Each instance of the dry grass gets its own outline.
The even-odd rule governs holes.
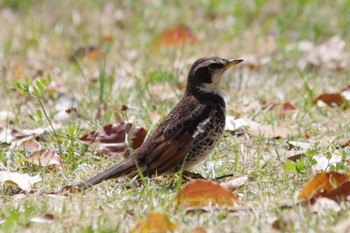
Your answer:
[[[308,133],[311,140],[318,142],[327,136],[332,139],[349,138],[349,110],[343,111],[338,108],[320,108],[311,104],[316,95],[326,92],[338,92],[350,83],[350,77],[346,67],[331,69],[322,64],[317,67],[302,69],[299,62],[307,62],[307,55],[291,47],[303,40],[308,40],[315,45],[323,44],[335,35],[349,42],[350,4],[345,0],[334,3],[320,3],[316,1],[275,1],[271,0],[238,2],[234,1],[208,1],[174,1],[170,3],[159,1],[120,1],[116,3],[104,1],[20,1],[8,0],[0,3],[0,99],[0,109],[14,113],[11,124],[7,120],[0,121],[0,125],[16,129],[33,128],[48,124],[44,121],[35,123],[28,116],[39,108],[35,100],[19,94],[8,86],[14,79],[23,80],[27,76],[31,81],[40,76],[51,75],[53,81],[63,88],[61,93],[57,89],[45,95],[45,107],[53,121],[62,124],[59,132],[64,150],[65,169],[58,172],[28,170],[30,174],[42,174],[43,182],[37,185],[31,195],[18,195],[18,190],[0,183],[0,219],[6,220],[0,227],[3,232],[19,232],[25,230],[33,232],[127,232],[151,211],[157,211],[165,214],[185,232],[190,232],[195,226],[202,226],[210,232],[270,232],[273,218],[286,219],[291,223],[291,232],[328,232],[331,228],[349,215],[346,206],[339,212],[328,210],[324,213],[314,213],[304,206],[298,206],[285,210],[276,207],[288,203],[294,203],[296,194],[302,186],[315,172],[306,161],[298,171],[286,168],[285,161],[276,151],[287,146],[286,138],[275,140],[246,135],[238,137],[228,132],[207,161],[197,166],[194,170],[210,178],[232,173],[239,176],[248,174],[254,178],[236,193],[251,210],[233,213],[221,208],[215,208],[207,212],[188,212],[176,208],[172,201],[176,191],[175,186],[176,178],[165,177],[147,180],[143,187],[137,186],[132,180],[124,179],[103,183],[87,192],[66,197],[42,195],[42,192],[56,191],[66,185],[76,183],[102,170],[114,162],[109,159],[101,158],[76,140],[82,133],[115,121],[113,112],[124,104],[129,107],[124,118],[149,130],[155,126],[149,112],[154,112],[162,116],[170,110],[182,95],[188,69],[195,59],[203,56],[214,55],[230,58],[241,57],[247,61],[225,75],[224,91],[229,115],[239,112],[242,116],[263,124],[270,124],[290,127],[299,133],[288,139],[299,141],[306,141],[304,133]],[[163,30],[178,25],[187,25],[200,42],[192,45],[175,46],[157,51],[152,47],[154,37]],[[1,170],[28,172],[20,161],[26,154],[3,143],[0,149]],[[266,105],[291,101],[298,111],[279,119],[278,111],[263,108],[262,101]],[[313,148],[318,154],[343,153],[347,159],[350,154],[348,149],[329,147],[323,144]],[[57,120],[56,116],[67,108],[67,103],[75,106],[82,117]],[[57,149],[55,139],[49,132],[38,137],[44,148]],[[54,223],[29,223],[30,218],[41,216],[46,213],[53,213]],[[85,56],[78,56],[76,61],[70,59],[75,50],[91,46],[96,49]],[[69,130],[77,131],[71,138],[66,136]],[[342,52],[349,55],[349,45]],[[347,166],[339,171],[349,172]]]

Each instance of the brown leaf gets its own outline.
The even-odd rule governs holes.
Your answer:
[[[142,145],[147,134],[147,132],[144,128],[140,127],[136,127],[132,130],[131,139],[131,143],[132,147],[134,150],[138,148]]]
[[[328,106],[335,107],[337,106],[342,107],[345,109],[346,109],[349,107],[347,101],[338,93],[325,93],[320,95],[313,101],[314,106],[315,105],[319,105],[321,101],[322,102],[328,105]]]
[[[40,150],[33,153],[29,156],[28,161],[29,161],[38,166],[47,167],[51,166],[57,168],[62,169],[64,166],[62,158],[57,154],[53,151],[49,150]]]
[[[237,205],[240,203],[237,197],[226,189],[215,183],[205,180],[196,180],[189,183],[184,186],[176,196],[176,200],[178,204],[187,207],[194,207],[217,206],[215,205],[222,206],[232,206]]]
[[[41,179],[39,175],[33,176],[29,176],[28,174],[24,174],[12,172],[0,171],[0,182],[4,182],[17,185],[23,190],[29,192],[34,184],[41,181]]]
[[[287,102],[285,102],[282,106],[279,111],[279,117],[283,117],[287,114],[292,113],[294,112],[296,108],[291,103]]]
[[[228,190],[232,191],[231,192],[242,187],[244,185],[249,181],[249,177],[247,176],[241,176],[243,177],[238,177],[226,182],[220,183],[220,185]]]
[[[315,198],[319,196],[323,196],[327,193],[333,190],[349,180],[349,176],[345,174],[340,173],[333,171],[329,172],[322,172],[317,174],[307,183],[304,186],[300,192],[298,196],[298,199],[303,199],[310,200],[311,198]]]
[[[350,138],[345,138],[347,139],[341,139],[337,140],[336,145],[343,148],[348,147],[350,146]]]
[[[346,181],[336,188],[328,192],[322,193],[321,196],[324,197],[331,199],[337,202],[341,201],[342,199],[346,199],[350,194],[350,181]]]
[[[131,148],[136,149],[141,146],[144,140],[147,133],[145,129],[141,127],[136,127],[130,132],[132,125],[131,123],[125,123],[123,122],[119,124],[111,124],[107,125],[100,129],[89,133],[80,138],[81,142],[90,146],[97,152],[112,156],[126,151],[128,147],[126,136],[130,133],[131,141]]]
[[[43,216],[38,217],[34,217],[30,219],[30,222],[43,223],[52,223],[54,222],[54,218],[53,214],[47,213],[48,214],[44,214]]]
[[[96,131],[90,132],[90,133],[83,136],[78,140],[82,141],[84,143],[89,145],[95,142],[108,143],[124,143],[125,141],[126,135],[129,131],[131,129],[132,125],[131,123],[121,123],[119,124],[110,124],[106,125],[102,128]]]
[[[192,232],[193,233],[207,233],[207,229],[206,231],[203,227],[197,227],[193,229]]]
[[[42,148],[40,143],[34,138],[29,138],[29,139],[22,141],[20,145],[19,144],[19,149],[22,150],[24,150],[28,152],[33,153],[33,152],[41,150],[41,148]]]
[[[272,224],[272,228],[279,230],[283,232],[291,232],[287,230],[292,226],[292,224],[289,220],[283,219],[276,219]]]
[[[156,213],[150,213],[146,218],[138,222],[136,226],[132,229],[131,233],[148,233],[146,232],[153,233],[173,232],[177,230],[178,230],[178,226],[172,223],[168,217],[162,214]]]
[[[181,45],[186,44],[192,44],[197,43],[198,39],[196,37],[188,27],[184,26],[179,26],[173,28],[167,29],[163,31],[157,36],[154,38],[153,43],[153,48],[157,50],[163,47],[166,48],[168,47]]]
[[[94,46],[88,46],[86,47],[82,47],[77,49],[70,57],[70,61],[75,61],[73,60],[77,58],[81,58],[85,61],[96,62],[102,55],[102,50]]]

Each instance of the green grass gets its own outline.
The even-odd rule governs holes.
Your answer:
[[[0,125],[18,129],[32,129],[50,125],[44,116],[40,121],[33,122],[28,115],[38,115],[37,110],[41,108],[36,99],[21,95],[9,86],[15,78],[22,82],[26,76],[33,85],[37,77],[50,75],[52,80],[64,88],[63,92],[44,93],[42,101],[49,118],[55,123],[57,112],[56,103],[64,97],[71,98],[81,117],[74,117],[62,122],[62,126],[57,132],[63,151],[61,155],[66,167],[61,171],[27,169],[20,159],[27,154],[6,144],[0,146],[0,170],[17,171],[42,175],[43,181],[36,185],[33,194],[22,196],[20,190],[8,185],[0,184],[0,220],[6,220],[0,227],[1,232],[21,232],[28,228],[34,232],[128,232],[143,218],[153,211],[164,213],[186,233],[197,226],[202,226],[210,232],[270,232],[272,217],[284,219],[291,222],[291,232],[329,232],[331,228],[349,215],[346,205],[338,212],[328,210],[324,213],[315,213],[303,206],[295,206],[289,209],[279,209],[281,205],[294,203],[296,194],[315,173],[312,169],[313,152],[309,151],[305,157],[297,162],[287,162],[275,152],[282,148],[287,149],[287,139],[274,140],[246,135],[237,137],[227,132],[206,162],[196,166],[193,170],[211,179],[223,175],[232,173],[236,176],[250,175],[253,179],[234,193],[253,210],[233,213],[225,208],[215,208],[207,212],[188,212],[177,208],[172,200],[176,194],[177,177],[163,177],[145,180],[142,188],[126,178],[103,183],[82,194],[76,194],[65,197],[54,197],[41,193],[55,191],[65,186],[79,182],[114,164],[114,160],[98,156],[88,147],[79,142],[78,138],[84,134],[106,124],[115,122],[114,112],[119,110],[124,119],[149,130],[155,127],[149,115],[152,111],[163,117],[181,97],[190,65],[196,58],[213,55],[230,58],[240,57],[248,61],[225,74],[223,89],[227,102],[227,111],[231,116],[236,112],[259,123],[287,126],[300,132],[290,140],[306,141],[305,131],[316,143],[326,136],[332,138],[349,138],[349,110],[343,111],[337,108],[320,108],[312,105],[313,98],[325,92],[338,92],[350,83],[350,75],[346,69],[332,70],[323,68],[299,70],[298,62],[306,58],[302,53],[289,47],[305,39],[317,45],[324,43],[335,35],[349,42],[350,2],[345,0],[331,1],[304,0],[290,1],[255,0],[249,1],[156,1],[120,1],[116,2],[98,1],[25,1],[7,0],[0,3],[0,108],[16,114],[12,122],[0,121]],[[199,40],[198,44],[173,47],[157,51],[152,48],[153,38],[163,30],[179,25],[187,25]],[[268,104],[290,102],[299,110],[294,114],[279,119],[277,110],[262,109],[259,103],[264,101]],[[338,153],[342,154],[345,160],[349,158],[350,152],[348,148],[329,147],[317,144],[313,149],[324,155]],[[58,150],[56,139],[52,133],[46,133],[37,137],[44,149]],[[97,50],[96,59],[78,55],[74,61],[70,59],[76,49],[94,46]],[[31,223],[30,219],[48,213],[54,214],[54,223]],[[249,62],[251,55],[258,59],[269,58],[268,62],[259,64]],[[332,169],[348,173],[350,168],[340,163]],[[154,93],[153,86],[169,84],[170,88]],[[122,104],[129,107],[125,113],[120,111]],[[348,44],[344,52],[349,54]]]

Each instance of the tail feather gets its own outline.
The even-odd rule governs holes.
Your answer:
[[[128,175],[137,169],[135,163],[131,160],[127,159],[122,162],[116,165],[93,177],[84,182],[78,183],[80,184],[75,185],[75,188],[80,191],[86,190],[87,189],[95,185],[100,183],[105,180],[116,178],[124,175]]]

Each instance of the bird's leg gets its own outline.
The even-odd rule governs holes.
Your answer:
[[[187,171],[183,171],[183,172],[182,174],[184,178],[191,179],[207,179],[205,178],[201,175],[200,174]]]

